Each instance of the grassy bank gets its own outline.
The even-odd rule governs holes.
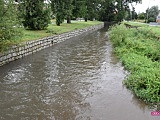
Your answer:
[[[130,72],[130,74],[126,80],[124,80],[124,84],[130,89],[140,98],[147,102],[156,102],[156,103],[160,102],[160,41],[153,35],[156,34],[160,34],[160,33],[155,30],[160,28],[156,28],[147,26],[141,26],[138,30],[134,28],[128,29],[130,28],[126,28],[123,24],[120,25],[116,25],[110,28],[110,38],[112,42],[116,52],[126,69]],[[152,33],[149,32],[152,31]]]
[[[149,25],[145,23],[137,22],[127,21],[129,22],[125,21],[127,22],[122,22],[124,23],[135,26],[145,27],[146,25],[146,27],[149,26]]]
[[[60,25],[62,26],[56,26],[55,22],[53,21],[52,20],[52,24],[50,24],[46,30],[32,31],[34,30],[27,30],[23,28],[21,28],[22,34],[22,36],[20,37],[16,37],[16,38],[12,40],[8,40],[2,41],[0,43],[0,52],[2,52],[8,49],[10,46],[19,44],[26,41],[35,40],[49,36],[55,35],[71,31],[84,28],[95,25],[102,23],[103,22],[95,21],[90,21],[86,22],[82,21],[73,21],[73,23],[71,24],[64,23]]]
[[[143,32],[146,32],[146,35],[151,35],[149,36],[153,35],[152,36],[154,35],[158,37],[160,37],[160,26],[149,26],[149,24],[136,22],[122,22],[124,23],[135,26],[138,26],[140,28],[137,28]]]

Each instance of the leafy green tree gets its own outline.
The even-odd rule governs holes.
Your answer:
[[[122,21],[125,16],[125,5],[124,5],[122,0],[117,0],[116,3],[117,1],[117,5],[115,5],[115,9],[117,10],[117,15],[116,13],[117,19],[114,20],[118,21]]]
[[[98,6],[100,2],[99,0],[88,0],[86,3],[87,7],[87,11],[88,19],[92,21],[93,19],[97,19],[98,17]]]
[[[93,20],[93,18],[95,18],[99,20],[106,21],[122,21],[125,16],[125,12],[129,5],[129,3],[136,2],[141,2],[141,0],[74,0],[73,2],[74,6],[73,13],[74,16],[79,17],[88,18],[89,20]]]
[[[45,8],[44,0],[23,0],[24,4],[23,2],[24,6],[24,16],[23,14],[24,19],[23,23],[24,27],[30,29],[34,30],[38,30],[47,29],[45,28],[49,26],[48,25],[50,22],[50,12],[48,8]]]
[[[80,11],[79,10],[79,15],[81,18],[85,18],[86,23],[88,19],[88,13],[87,8],[86,1],[82,1],[84,2],[81,2]]]
[[[131,11],[129,7],[126,7],[125,10],[125,20],[131,20],[132,17],[131,14],[132,16]]]
[[[98,6],[100,2],[100,0],[76,0],[74,1],[73,2],[74,7],[73,12],[73,16],[77,18],[77,17],[84,18],[85,18],[85,20],[86,22],[89,18],[89,20],[93,20],[94,18],[98,18]]]
[[[77,18],[79,17],[82,18],[86,18],[86,22],[88,18],[87,7],[87,1],[85,0],[75,0],[74,2],[73,0],[73,4],[74,6],[72,12],[73,12],[73,16]]]
[[[64,20],[66,18],[67,19],[67,23],[71,23],[72,12],[73,8],[73,3],[72,5],[73,1],[74,0],[51,0],[51,5],[53,14],[57,15],[56,16],[56,23],[59,27],[60,25]]]
[[[134,14],[135,19],[138,19],[138,15],[135,11]]]
[[[122,21],[125,16],[125,12],[127,9],[129,5],[129,3],[136,2],[141,2],[141,0],[103,0],[102,2],[101,0],[99,11],[99,20],[106,21]]]
[[[104,0],[103,2],[102,0],[99,6],[99,20],[104,21],[110,21],[114,20],[114,14],[112,13],[116,12],[113,10],[115,10],[111,0],[106,1],[108,0]]]
[[[59,27],[60,25],[64,20],[65,18],[65,14],[64,10],[65,12],[64,8],[65,4],[64,5],[64,0],[51,0],[51,6],[53,14],[57,15],[56,16],[56,23]]]
[[[158,6],[152,6],[151,8],[147,10],[147,14],[148,16],[147,17],[149,21],[147,22],[155,22],[156,18],[159,13],[159,9]]]
[[[17,29],[21,26],[19,26],[19,22],[17,18],[17,4],[14,4],[16,3],[12,0],[4,1],[5,0],[0,0],[0,42],[2,42],[4,40],[8,40],[13,39],[13,38],[21,35],[21,33],[19,29]]]
[[[145,19],[146,13],[143,12],[138,14],[138,19],[143,20]]]
[[[67,19],[67,23],[71,23],[71,19],[73,7],[73,3],[72,5],[73,0],[65,0],[64,3],[64,12],[66,13],[64,13]]]

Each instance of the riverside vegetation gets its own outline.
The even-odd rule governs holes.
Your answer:
[[[146,102],[155,103],[159,103],[160,101],[160,41],[157,37],[160,33],[157,32],[158,28],[159,30],[160,28],[156,27],[151,27],[144,25],[143,25],[137,29],[133,28],[126,28],[124,24],[119,24],[121,25],[115,25],[110,28],[110,38],[112,42],[115,49],[114,49],[117,55],[118,55],[124,66],[130,73],[128,77],[123,83],[137,95],[135,96],[137,96],[142,99]]]

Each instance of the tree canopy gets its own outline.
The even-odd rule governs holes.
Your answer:
[[[128,10],[129,12],[129,3],[136,2],[141,2],[141,0],[0,0],[0,31],[0,39],[11,39],[11,37],[19,33],[15,31],[17,30],[18,26],[24,26],[26,29],[39,30],[45,29],[48,25],[50,21],[51,11],[56,18],[56,24],[59,25],[66,19],[67,23],[71,23],[71,19],[74,18],[84,18],[86,22],[89,18],[89,20],[94,20],[94,19],[102,21],[122,21],[125,16],[126,16],[126,11]],[[148,12],[148,15],[151,16],[151,13],[154,9],[150,12]]]
[[[159,9],[158,6],[153,6],[149,9],[147,9],[146,13],[147,11],[147,16],[148,22],[155,22],[156,18],[159,13]]]
[[[34,30],[38,30],[45,29],[48,25],[49,21],[50,23],[50,19],[49,15],[50,17],[49,10],[46,8],[45,7],[44,0],[23,0],[23,3],[22,3],[24,10],[23,18],[24,18],[23,24],[25,28],[33,29]]]
[[[69,1],[63,0],[51,0],[52,8],[53,13],[56,15],[56,21],[57,25],[59,25],[65,20],[63,19],[67,19],[67,23],[70,23],[70,19],[71,17],[74,18],[80,17],[81,18],[85,18],[85,21],[87,21],[87,19],[91,20],[95,19],[103,21],[122,21],[125,16],[125,12],[129,7],[129,3],[136,2],[141,2],[141,0],[67,0]]]

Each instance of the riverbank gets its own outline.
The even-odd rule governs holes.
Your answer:
[[[27,30],[23,28],[21,28],[22,36],[20,37],[14,37],[16,38],[12,40],[0,41],[0,53],[1,53],[8,50],[11,46],[16,45],[18,45],[24,42],[31,41],[39,39],[46,37],[60,34],[72,31],[81,29],[95,25],[101,24],[103,22],[97,21],[90,21],[86,22],[82,21],[74,21],[70,24],[64,23],[60,25],[62,26],[57,26],[54,20],[53,22],[52,20],[51,24],[49,24],[48,28],[45,30],[36,30],[38,31],[31,30]]]
[[[54,46],[48,48],[6,65],[0,67],[0,84],[1,88],[0,93],[0,99],[1,103],[0,108],[0,117],[5,120],[37,119],[74,120],[159,120],[159,116],[151,116],[151,112],[155,109],[149,109],[149,107],[136,97],[122,85],[122,82],[128,73],[124,70],[122,65],[112,51],[112,46],[108,38],[107,28],[87,33],[72,38]]]
[[[160,102],[160,50],[160,42],[158,38],[155,36],[158,36],[159,32],[154,29],[160,29],[158,28],[154,28],[147,26],[142,26],[138,29],[134,28],[126,28],[124,24],[120,24],[122,25],[116,25],[111,28],[110,29],[110,38],[113,44],[115,52],[117,54],[127,70],[130,71],[130,75],[128,77],[124,82],[125,85],[134,92],[137,96],[145,101],[145,102],[158,103]]]
[[[80,27],[75,29],[70,32],[66,32],[62,34],[54,35],[48,37],[44,37],[44,38],[31,41],[23,42],[13,46],[8,50],[0,54],[0,66],[1,66],[12,61],[19,59],[30,54],[34,53],[43,49],[54,45],[58,43],[62,42],[71,38],[82,34],[87,32],[96,30],[100,29],[104,27],[104,23],[100,22],[99,21],[99,25],[98,23],[93,25],[94,24],[88,24],[90,27],[83,26],[83,27],[81,30]],[[82,27],[81,24],[80,26]]]

